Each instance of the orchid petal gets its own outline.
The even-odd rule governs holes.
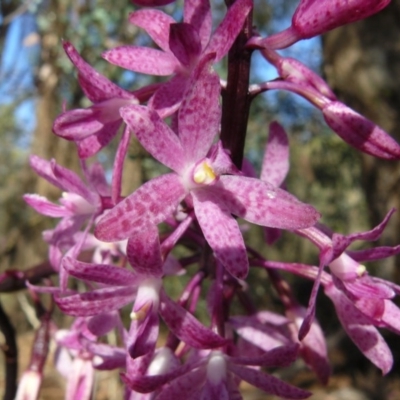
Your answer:
[[[136,358],[144,355],[150,353],[154,352],[156,342],[158,338],[159,328],[159,318],[157,313],[153,309],[154,305],[152,305],[143,321],[138,320],[132,321],[130,331],[128,335],[128,350],[129,354],[132,358]]]
[[[392,247],[386,246],[378,247],[364,250],[350,251],[346,252],[355,260],[359,262],[367,261],[371,261],[383,259],[400,253],[400,245]]]
[[[160,314],[172,332],[181,340],[190,346],[199,349],[209,349],[222,346],[226,344],[227,340],[218,335],[211,330],[200,323],[193,315],[173,301],[162,291],[161,293]]]
[[[294,362],[297,358],[299,350],[299,346],[297,343],[293,343],[287,345],[276,347],[265,352],[262,356],[258,357],[230,357],[230,362],[240,365],[247,365],[267,367],[267,368],[281,366],[279,367],[288,366]]]
[[[150,224],[148,224],[129,238],[127,248],[127,253],[128,261],[136,272],[144,276],[148,275],[156,277],[161,277],[163,274],[163,268],[158,231],[157,226]]]
[[[31,207],[41,214],[44,215],[56,218],[69,216],[73,215],[72,211],[60,206],[53,203],[48,200],[44,197],[36,194],[25,194],[23,197],[24,201]]]
[[[169,46],[171,51],[180,63],[186,68],[190,68],[193,62],[198,58],[201,53],[201,44],[197,33],[194,27],[189,24],[185,23],[175,23],[170,25],[169,42]]]
[[[163,374],[140,376],[138,373],[134,374],[130,374],[129,376],[122,374],[122,378],[125,382],[131,389],[140,393],[149,393],[159,389],[163,385],[173,380],[178,377],[183,376],[195,368],[197,372],[200,368],[196,368],[201,363],[197,362],[198,363],[187,363],[173,370]],[[203,369],[203,373],[205,376],[205,372]]]
[[[143,146],[152,156],[165,165],[178,173],[184,169],[184,163],[185,153],[178,137],[165,123],[155,111],[143,106],[129,106],[121,109],[120,112],[123,119],[134,133]]]
[[[244,279],[247,275],[249,266],[245,244],[237,222],[231,215],[230,211],[218,197],[207,188],[193,190],[192,194],[195,212],[198,221],[206,239],[215,254],[216,258],[220,261],[230,274],[239,279]]]
[[[166,52],[169,52],[169,25],[176,22],[172,17],[165,13],[159,10],[151,9],[142,9],[130,14],[129,17],[129,22],[145,30],[148,34],[159,47]]]
[[[319,213],[310,205],[301,202],[287,192],[276,187],[266,182],[253,178],[234,176],[221,176],[218,184],[211,188],[213,190],[218,190],[220,197],[233,214],[253,223],[264,226],[290,230],[309,227],[313,225],[320,217]]]
[[[64,191],[66,190],[60,181],[55,177],[53,169],[53,162],[44,159],[40,157],[32,154],[29,158],[29,162],[31,167],[35,172],[37,174],[41,177],[45,179],[54,186]]]
[[[229,368],[234,374],[254,386],[268,393],[289,399],[304,399],[310,396],[311,393],[288,384],[273,376],[265,374],[263,372],[234,364],[229,364]]]
[[[128,127],[126,126],[120,142],[115,156],[113,172],[112,179],[112,200],[115,205],[121,195],[122,184],[122,180],[124,161],[128,151],[130,142],[131,134]]]
[[[66,256],[63,259],[63,266],[69,274],[79,279],[84,280],[101,283],[108,285],[118,286],[129,285],[135,286],[138,285],[142,278],[131,271],[123,268],[104,264],[97,264],[85,263]]]
[[[158,50],[145,47],[129,46],[119,46],[103,53],[103,58],[115,65],[135,72],[159,76],[165,76],[170,75],[177,71],[179,64],[176,58],[171,54]]]
[[[328,0],[302,0],[294,13],[292,20],[292,24],[299,33],[303,39],[310,38],[314,36],[322,34],[339,26],[360,20],[376,13],[385,7],[391,0],[366,0],[344,1],[337,1],[333,2]]]
[[[333,302],[339,319],[343,327],[351,339],[365,356],[375,365],[382,370],[382,374],[387,374],[390,370],[393,364],[393,358],[389,348],[383,338],[375,327],[371,325],[371,320],[364,315],[361,311],[356,308],[346,296],[332,285],[325,286],[325,293]]]
[[[336,258],[352,243],[357,240],[372,241],[379,239],[391,217],[396,210],[393,207],[386,215],[383,221],[371,230],[364,232],[360,232],[351,234],[346,236],[334,233],[332,237],[332,241],[334,250],[334,257]]]
[[[92,188],[102,196],[110,196],[111,192],[107,181],[105,176],[105,172],[103,166],[99,162],[95,162],[84,170],[86,180],[87,180]]]
[[[100,343],[89,343],[87,346],[87,350],[94,355],[92,362],[93,362],[93,367],[97,370],[110,370],[118,368],[124,368],[126,365],[126,350],[118,347]]]
[[[67,55],[78,70],[79,74],[79,79],[82,89],[87,97],[94,103],[113,98],[135,99],[135,96],[122,89],[100,74],[92,67],[81,58],[79,54],[70,42],[64,40],[63,45],[64,49]]]
[[[95,236],[102,241],[116,241],[126,239],[136,232],[140,230],[144,223],[150,223],[157,224],[163,221],[174,212],[178,204],[185,197],[186,192],[181,183],[179,178],[176,174],[172,173],[163,175],[149,181],[143,185],[137,190],[118,204],[101,218],[95,229]]]
[[[114,312],[109,313],[100,313],[90,318],[87,322],[87,328],[94,336],[99,337],[107,334],[113,329],[120,324],[120,318],[118,314]]]
[[[275,121],[270,124],[268,140],[262,166],[260,178],[263,182],[268,182],[277,187],[279,187],[284,181],[289,170],[289,146],[287,134],[281,125]]]
[[[177,74],[168,81],[163,84],[155,93],[151,98],[148,103],[148,107],[155,110],[161,118],[165,118],[171,115],[177,111],[180,106],[187,88],[189,80],[186,75]]]
[[[269,351],[275,347],[284,345],[289,343],[289,338],[283,335],[283,332],[276,327],[271,325],[262,323],[255,317],[233,317],[228,320],[238,334],[240,336],[264,351]]]
[[[132,287],[126,286],[121,286],[123,287],[103,288],[94,290],[90,292],[63,297],[57,295],[53,296],[56,303],[62,311],[69,315],[78,316],[90,316],[105,312],[116,310],[133,301],[135,296],[135,292]]]
[[[74,193],[80,195],[84,199],[91,203],[94,202],[98,202],[99,198],[97,193],[93,193],[90,189],[75,172],[72,171],[59,165],[54,161],[52,161],[52,166],[55,177],[60,181],[66,192]]]
[[[111,122],[104,125],[102,129],[94,133],[90,136],[81,140],[76,143],[78,147],[78,154],[80,158],[84,159],[92,156],[99,152],[103,148],[113,139],[118,132],[119,126],[120,128],[122,121],[118,119],[117,121]]]
[[[239,33],[242,30],[244,22],[246,18],[253,6],[253,0],[236,0],[229,8],[224,19],[213,34],[209,43],[205,51],[207,53],[216,53],[216,62],[220,61],[228,52]]]
[[[342,103],[336,101],[332,101],[322,108],[322,112],[325,120],[330,127],[345,141],[352,146],[368,154],[385,159],[391,160],[393,159],[397,160],[400,159],[400,145],[390,136],[378,126],[361,115],[357,113]]]
[[[183,399],[189,399],[194,398],[197,391],[201,389],[205,382],[206,378],[206,370],[203,368],[197,368],[180,377],[177,378],[167,385],[161,392],[158,396],[158,400],[169,400],[182,398]]]
[[[210,39],[211,32],[212,26],[212,17],[210,8],[210,4],[209,0],[186,0],[184,3],[184,22],[188,23],[194,27],[198,33],[201,42],[201,46],[204,50]]]
[[[220,100],[220,85],[218,76],[215,72],[210,71],[213,60],[211,56],[203,59],[196,70],[194,71],[185,96],[179,111],[179,133],[186,156],[186,161],[191,162],[196,162],[207,154],[218,131],[221,117]]]
[[[92,107],[87,109],[76,109],[65,112],[59,115],[55,120],[53,126],[53,130],[56,135],[68,140],[81,140],[101,130],[105,125],[99,120],[99,116]]]
[[[385,307],[384,312],[381,318],[383,323],[384,323],[386,328],[396,333],[396,334],[400,334],[400,311],[399,307],[389,300],[384,300],[384,303]]]

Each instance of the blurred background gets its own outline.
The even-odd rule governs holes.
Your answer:
[[[63,166],[78,171],[78,161],[73,144],[57,138],[52,132],[53,119],[64,109],[81,108],[89,105],[78,84],[73,66],[63,52],[61,39],[70,40],[85,59],[100,72],[124,88],[132,90],[152,82],[150,77],[122,70],[109,64],[101,58],[102,51],[124,44],[153,45],[149,37],[127,21],[127,14],[135,9],[127,0],[0,0],[0,271],[28,269],[47,260],[47,250],[40,233],[54,223],[31,210],[22,200],[23,193],[37,193],[55,200],[59,197],[58,191],[31,172],[27,162],[29,154],[35,154],[47,159],[54,158]],[[342,234],[369,229],[379,223],[391,207],[400,208],[400,163],[379,160],[355,151],[329,131],[318,111],[296,96],[281,92],[271,92],[257,97],[252,106],[245,155],[260,168],[270,121],[278,120],[290,135],[291,169],[287,182],[288,189],[303,201],[313,204],[323,215],[322,222]],[[282,53],[299,59],[326,79],[341,100],[379,125],[400,141],[400,0],[392,0],[391,4],[377,15],[355,24],[337,29],[326,35],[296,44]],[[385,332],[385,337],[392,346],[396,362],[394,371],[383,379],[377,369],[368,363],[342,332],[330,304],[321,296],[317,314],[326,334],[330,348],[334,374],[327,388],[320,387],[312,374],[299,367],[281,376],[317,392],[312,399],[393,400],[400,398],[399,366],[399,339]],[[0,299],[18,334],[20,370],[28,363],[33,333],[37,324],[28,293],[0,294]],[[285,233],[276,246],[269,248],[264,244],[261,230],[253,226],[247,233],[249,241],[270,259],[317,264],[317,252],[304,240]],[[298,1],[255,0],[254,23],[261,34],[269,34],[287,27]],[[159,167],[133,139],[125,168],[123,190],[126,195],[161,171]],[[368,265],[371,273],[400,283],[400,256]],[[118,399],[122,397],[117,374],[112,377],[101,375],[97,399]],[[48,360],[48,373],[42,393],[42,399],[62,398],[62,382]],[[252,83],[260,82],[277,77],[275,71],[255,54],[253,58]],[[389,246],[400,244],[400,213],[396,213],[378,244]],[[275,306],[276,299],[268,283],[262,286],[257,272],[248,279],[256,286],[255,295],[260,303]],[[311,283],[296,280],[295,287],[301,301],[306,305]],[[100,153],[99,159],[111,170],[118,136],[109,150]],[[215,24],[223,17],[225,8],[223,1],[213,1]],[[179,20],[182,15],[178,3],[164,8]],[[263,399],[269,397],[250,390],[246,398]],[[222,77],[226,76],[226,65],[217,66]]]

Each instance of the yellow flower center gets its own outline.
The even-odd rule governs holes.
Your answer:
[[[193,179],[195,183],[200,184],[209,184],[213,182],[216,178],[216,175],[214,171],[210,165],[205,161],[196,166],[196,167],[193,174]]]

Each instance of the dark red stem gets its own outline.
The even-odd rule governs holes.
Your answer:
[[[228,69],[227,86],[223,93],[222,109],[221,132],[221,140],[225,149],[230,150],[232,161],[240,170],[242,163],[251,99],[249,92],[249,84],[251,53],[252,49],[247,49],[245,45],[252,35],[252,13],[251,11],[246,19],[242,30],[238,36],[228,54]],[[226,0],[228,7],[235,2],[233,0]]]
[[[17,387],[16,383],[17,379],[18,367],[18,362],[17,358],[18,354],[15,335],[15,329],[11,324],[7,315],[4,311],[0,302],[0,329],[4,336],[5,342],[2,346],[5,362],[5,390],[3,400],[12,400],[15,398]]]

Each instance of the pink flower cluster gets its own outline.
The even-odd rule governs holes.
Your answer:
[[[299,200],[285,189],[284,183],[289,167],[288,137],[280,124],[272,121],[260,177],[247,159],[239,163],[224,124],[224,103],[228,96],[249,99],[266,90],[288,90],[305,98],[321,111],[326,122],[342,139],[363,152],[386,159],[400,159],[400,146],[380,128],[339,101],[324,81],[299,61],[279,55],[276,50],[377,12],[390,1],[301,0],[289,29],[266,38],[253,35],[249,29],[253,8],[252,0],[236,0],[228,9],[220,25],[214,30],[209,0],[184,0],[182,21],[178,22],[158,8],[142,8],[129,15],[130,22],[148,33],[159,48],[126,45],[109,50],[102,56],[109,62],[137,73],[170,78],[134,91],[124,90],[100,74],[82,59],[71,43],[63,42],[64,50],[76,68],[81,89],[93,104],[89,108],[64,111],[54,122],[54,134],[76,143],[84,178],[52,161],[31,156],[31,165],[35,172],[64,192],[57,205],[37,194],[25,194],[25,201],[41,214],[59,219],[55,228],[42,234],[50,249],[49,260],[61,279],[58,287],[31,287],[34,291],[51,293],[62,312],[77,317],[69,330],[60,330],[54,334],[58,347],[58,367],[67,380],[67,399],[89,399],[92,394],[95,370],[121,369],[126,399],[240,399],[240,381],[246,381],[265,392],[290,399],[305,399],[311,394],[264,372],[264,368],[288,366],[300,356],[325,384],[330,372],[324,335],[315,318],[316,296],[320,285],[335,306],[338,317],[347,333],[365,356],[386,374],[393,364],[392,354],[377,328],[383,327],[400,334],[400,311],[392,301],[400,289],[392,283],[371,276],[360,262],[384,258],[400,252],[400,246],[356,252],[346,250],[354,240],[378,240],[393,211],[379,226],[369,231],[345,236],[334,233],[318,223],[320,215],[314,207]],[[283,229],[312,242],[320,251],[319,266],[268,261],[245,243],[239,219],[264,227],[268,244],[272,245]],[[123,164],[132,134],[147,151],[171,171],[147,182],[125,198],[121,197]],[[239,55],[257,51],[276,69],[279,79],[249,86],[244,94],[230,89],[235,81],[231,71],[242,62]],[[253,304],[245,281],[251,267],[265,269],[282,302],[286,314],[280,315]],[[315,281],[308,308],[301,307],[278,270],[283,270]],[[116,136],[122,126],[124,131],[118,146],[110,184],[101,165],[90,160]],[[164,287],[169,275],[187,274],[188,265],[192,274],[178,299],[172,299]],[[237,57],[228,57],[228,81],[222,81],[214,68],[233,48]],[[200,321],[196,315],[203,288],[208,287],[206,299],[209,322]],[[167,5],[171,0],[140,0],[137,5],[152,7]],[[231,315],[231,302],[236,299],[244,304],[242,315]],[[165,341],[159,342],[160,319],[164,321],[169,333]],[[192,255],[183,257],[173,251],[177,244],[185,245]],[[106,334],[114,330],[118,336],[118,346],[105,341]],[[131,306],[130,321],[123,320],[120,310],[127,305]],[[79,291],[68,287],[69,277],[80,279]],[[92,255],[91,262],[83,262],[79,256],[89,249]],[[21,398],[26,398],[29,385],[23,382],[20,388]],[[248,118],[244,116],[228,115],[231,119]],[[165,225],[161,235],[159,229],[161,223]]]

